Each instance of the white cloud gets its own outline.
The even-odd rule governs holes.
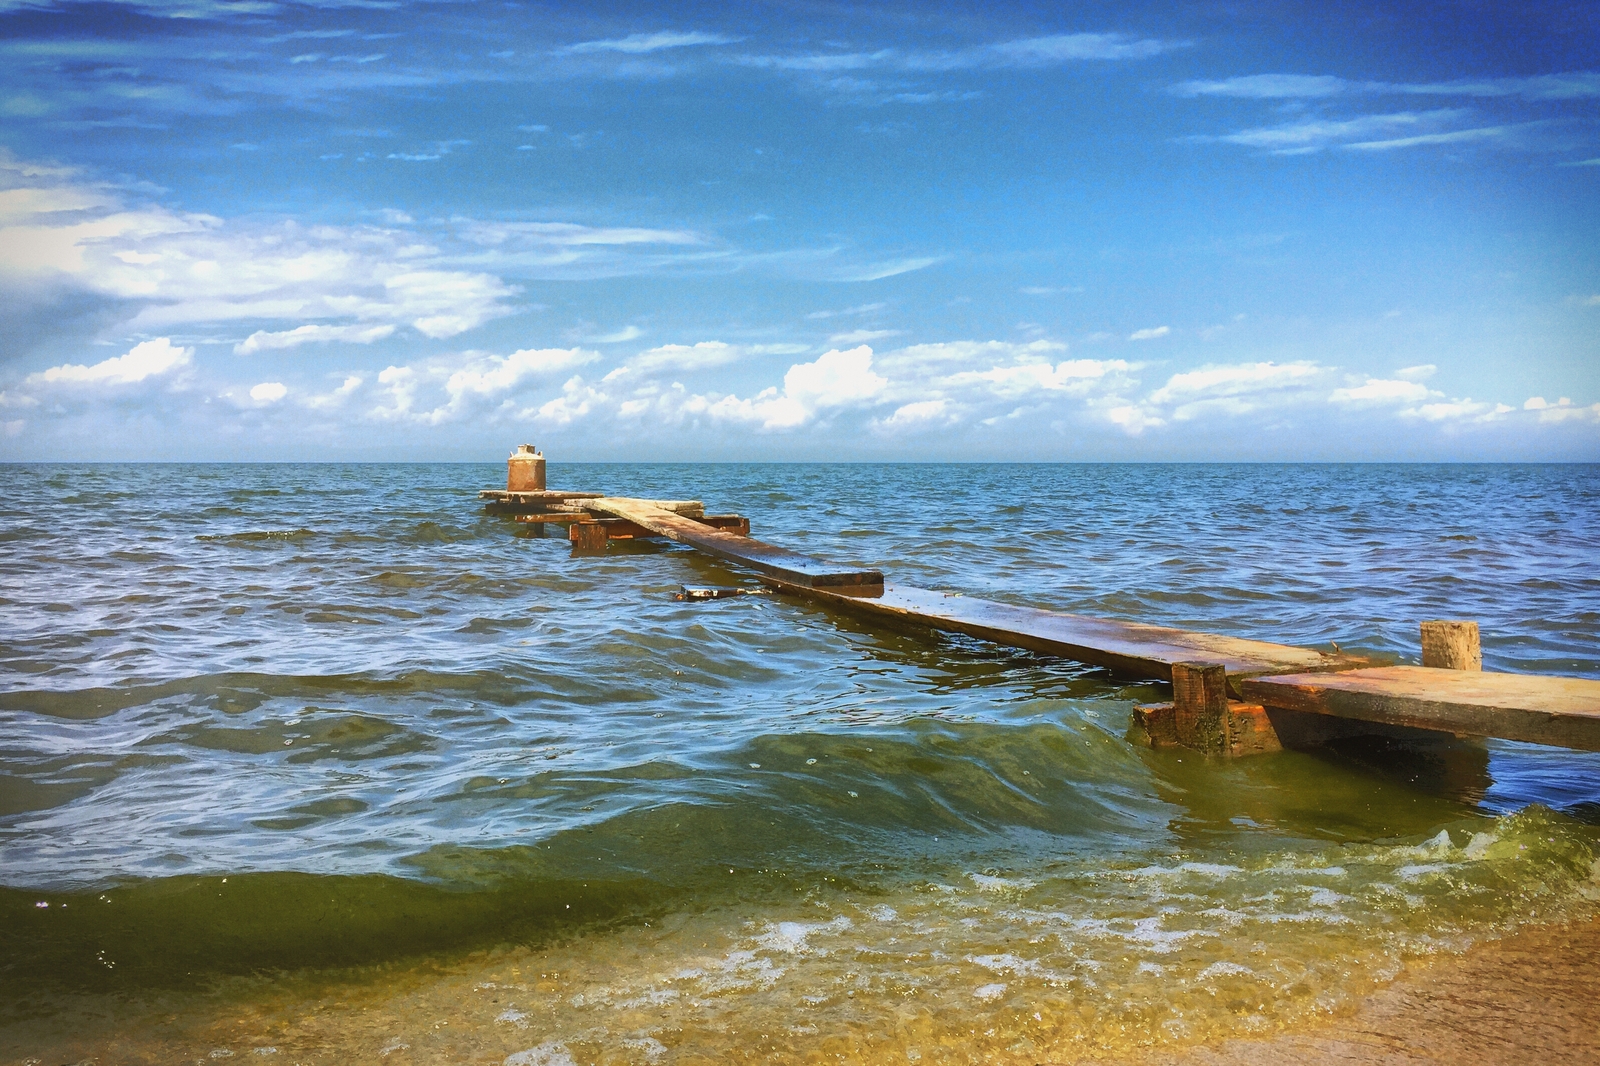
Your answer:
[[[1181,422],[1206,413],[1217,412],[1233,415],[1245,414],[1265,406],[1305,398],[1310,386],[1327,373],[1326,369],[1313,362],[1299,361],[1281,364],[1268,361],[1229,365],[1211,365],[1172,375],[1164,385],[1150,394],[1146,403],[1172,409],[1171,417]]]
[[[395,332],[396,326],[389,324],[374,326],[338,326],[311,324],[280,332],[256,331],[233,348],[235,354],[246,355],[268,350],[288,349],[307,343],[319,343],[337,341],[349,343],[368,344],[386,338]]]
[[[460,232],[463,238],[476,244],[495,247],[511,244],[570,248],[594,245],[611,246],[646,244],[691,245],[706,243],[707,237],[694,231],[638,227],[594,227],[572,223],[550,222],[494,222],[461,219]]]
[[[1499,139],[1518,130],[1530,128],[1543,123],[1521,123],[1523,124],[1481,127],[1345,144],[1340,146],[1348,150],[1380,151],[1419,146]]]
[[[520,288],[504,279],[506,273],[545,279],[583,279],[653,272],[732,253],[691,230],[626,226],[597,227],[563,222],[505,222],[457,218],[417,223],[401,211],[380,212],[381,225],[305,225],[289,220],[225,219],[128,201],[129,193],[80,181],[69,172],[0,158],[0,284],[27,301],[48,302],[64,290],[91,293],[132,309],[124,327],[147,334],[190,323],[256,321],[262,328],[241,344],[241,354],[320,341],[369,343],[405,325],[431,338],[450,338],[515,311]]]
[[[1189,80],[1171,87],[1174,93],[1183,96],[1219,96],[1258,99],[1315,98],[1334,96],[1347,90],[1349,83],[1338,77],[1285,74],[1263,74],[1235,77],[1218,80]]]
[[[1421,364],[1400,369],[1394,372],[1394,377],[1406,381],[1424,381],[1432,377],[1437,372],[1437,366],[1433,364]]]
[[[1418,382],[1395,379],[1368,378],[1363,385],[1336,389],[1329,395],[1330,402],[1345,404],[1419,403],[1433,396],[1439,395]]]
[[[1587,406],[1575,406],[1569,397],[1561,397],[1554,403],[1549,403],[1542,397],[1536,396],[1528,399],[1522,406],[1525,411],[1536,412],[1539,422],[1546,424],[1557,424],[1573,421],[1600,421],[1600,403]]]
[[[1007,61],[1019,65],[1040,65],[1078,60],[1105,60],[1147,58],[1185,46],[1183,42],[1170,42],[1151,39],[1140,39],[1117,33],[1078,33],[1016,40],[992,46],[992,51]]]
[[[842,316],[855,316],[869,314],[886,308],[887,304],[883,302],[875,302],[838,310],[819,310],[806,315],[807,320],[814,320],[825,319]],[[1600,296],[1596,296],[1592,302],[1600,303]]]
[[[636,326],[630,325],[606,334],[579,336],[577,339],[590,343],[603,344],[620,343],[636,339],[643,335],[643,331]]]
[[[602,52],[616,52],[628,54],[643,54],[666,49],[703,45],[716,45],[734,43],[740,39],[713,33],[660,31],[655,33],[635,33],[622,38],[588,41],[566,47],[563,51],[575,54]]]
[[[1148,428],[1160,427],[1166,424],[1165,420],[1147,408],[1136,404],[1120,404],[1106,409],[1105,417],[1131,436],[1139,436]]]
[[[901,335],[906,331],[890,329],[859,329],[830,336],[829,343],[835,345],[852,345]]]
[[[190,365],[194,352],[194,348],[173,346],[169,338],[163,337],[137,344],[122,356],[113,357],[92,365],[62,364],[31,375],[24,382],[29,385],[118,385],[142,382],[149,378],[164,375]]]
[[[274,403],[284,398],[287,394],[287,387],[280,382],[263,382],[252,387],[249,391],[250,398],[262,404]]]
[[[889,431],[925,429],[937,425],[947,425],[953,422],[949,402],[944,399],[933,399],[905,404],[897,408],[890,416],[875,423],[876,428]]]
[[[841,270],[834,275],[832,280],[844,282],[864,282],[873,281],[928,268],[948,260],[950,256],[927,256],[923,257],[910,257],[879,262]]]
[[[1467,79],[1448,82],[1418,83],[1352,82],[1339,77],[1274,73],[1234,77],[1216,80],[1191,80],[1172,86],[1172,92],[1184,96],[1219,96],[1255,99],[1324,98],[1346,94],[1371,94],[1452,96],[1474,98],[1515,97],[1530,100],[1573,100],[1600,97],[1600,72],[1572,72],[1568,73],[1516,78]]]
[[[1431,133],[1470,114],[1462,109],[1437,109],[1423,112],[1409,111],[1359,116],[1346,119],[1301,119],[1275,126],[1249,129],[1226,135],[1189,138],[1198,141],[1214,141],[1264,149],[1279,153],[1295,153],[1316,151],[1326,147],[1357,142],[1372,144],[1397,136]]]
[[[810,363],[793,364],[786,373],[781,391],[776,387],[765,389],[749,400],[733,396],[690,396],[683,399],[680,409],[689,414],[703,413],[715,419],[755,424],[765,429],[789,429],[803,425],[824,411],[866,403],[879,396],[890,383],[872,369],[872,349],[864,345],[848,350],[831,350]]]
[[[641,352],[625,365],[612,373],[608,378],[634,372],[645,374],[667,371],[693,372],[734,363],[751,356],[778,355],[797,355],[811,350],[809,345],[784,343],[774,344],[736,345],[718,341],[704,341],[692,345],[667,344]]]
[[[1129,341],[1139,341],[1159,338],[1166,336],[1170,333],[1170,327],[1166,326],[1140,329],[1129,335]]]
[[[565,349],[523,349],[504,357],[491,356],[475,359],[449,375],[444,385],[453,405],[466,396],[492,396],[509,393],[529,378],[560,373],[597,360],[599,353],[579,348]]]
[[[1501,404],[1499,408],[1492,404],[1473,401],[1469,398],[1425,404],[1404,410],[1402,414],[1437,422],[1499,414],[1512,409]]]
[[[308,406],[318,409],[328,409],[342,406],[346,400],[358,390],[364,382],[364,376],[357,374],[351,374],[346,377],[340,386],[329,393],[310,397],[305,401]]]

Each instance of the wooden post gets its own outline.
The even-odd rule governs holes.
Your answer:
[[[575,552],[605,552],[609,538],[606,526],[596,522],[574,522],[569,527],[569,539]]]
[[[1434,620],[1421,622],[1422,666],[1433,668],[1482,672],[1482,660],[1479,626],[1475,621]]]
[[[546,490],[546,462],[544,456],[538,452],[534,445],[522,444],[508,459],[507,492],[542,492]]]
[[[1225,666],[1200,662],[1174,662],[1171,667],[1174,692],[1174,724],[1178,741],[1183,745],[1208,754],[1229,754],[1230,747],[1228,701]]]

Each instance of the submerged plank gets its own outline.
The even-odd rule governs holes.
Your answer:
[[[1245,697],[1267,706],[1388,724],[1600,751],[1600,681],[1565,677],[1460,671],[1410,666],[1356,669],[1336,674],[1293,675],[1244,679],[1239,686]]]
[[[723,531],[659,506],[660,501],[614,497],[586,500],[583,507],[592,512],[626,520],[667,538],[687,544],[709,554],[747,566],[765,576],[807,589],[829,589],[844,596],[874,594],[883,587],[882,571],[845,567],[733,533]]]
[[[1345,669],[1359,664],[1358,660],[1308,649],[1234,637],[1190,632],[1174,628],[1074,615],[895,584],[885,585],[881,596],[866,598],[831,595],[827,590],[791,589],[858,613],[924,625],[1101,666],[1123,676],[1172,680],[1172,663],[1202,661],[1225,666],[1231,682],[1240,676]]]

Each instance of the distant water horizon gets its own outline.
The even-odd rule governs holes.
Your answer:
[[[682,584],[758,586],[751,575],[673,544],[616,542],[599,558],[482,511],[477,489],[504,485],[503,462],[4,463],[0,472],[0,920],[6,945],[0,1051],[168,1061],[222,1052],[377,1059],[386,1049],[518,1063],[802,1060],[817,1050],[903,1061],[1108,1054],[1273,1031],[1340,1010],[1417,958],[1454,951],[1520,927],[1600,914],[1600,755],[1502,742],[1454,742],[1412,753],[1377,744],[1225,762],[1129,741],[1130,708],[1167,690],[1058,659],[923,630],[877,625],[778,595],[687,604],[672,597]],[[881,566],[892,581],[1076,612],[1417,661],[1419,621],[1447,616],[1480,622],[1486,669],[1600,678],[1600,465],[1572,463],[552,463],[550,486],[702,501],[752,518],[754,536],[829,559]]]

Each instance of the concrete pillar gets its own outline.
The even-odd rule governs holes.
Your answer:
[[[513,492],[537,492],[546,490],[546,459],[533,445],[523,444],[508,459],[507,490]]]
[[[1435,620],[1421,622],[1422,666],[1427,667],[1482,672],[1482,658],[1478,623],[1471,621]]]

